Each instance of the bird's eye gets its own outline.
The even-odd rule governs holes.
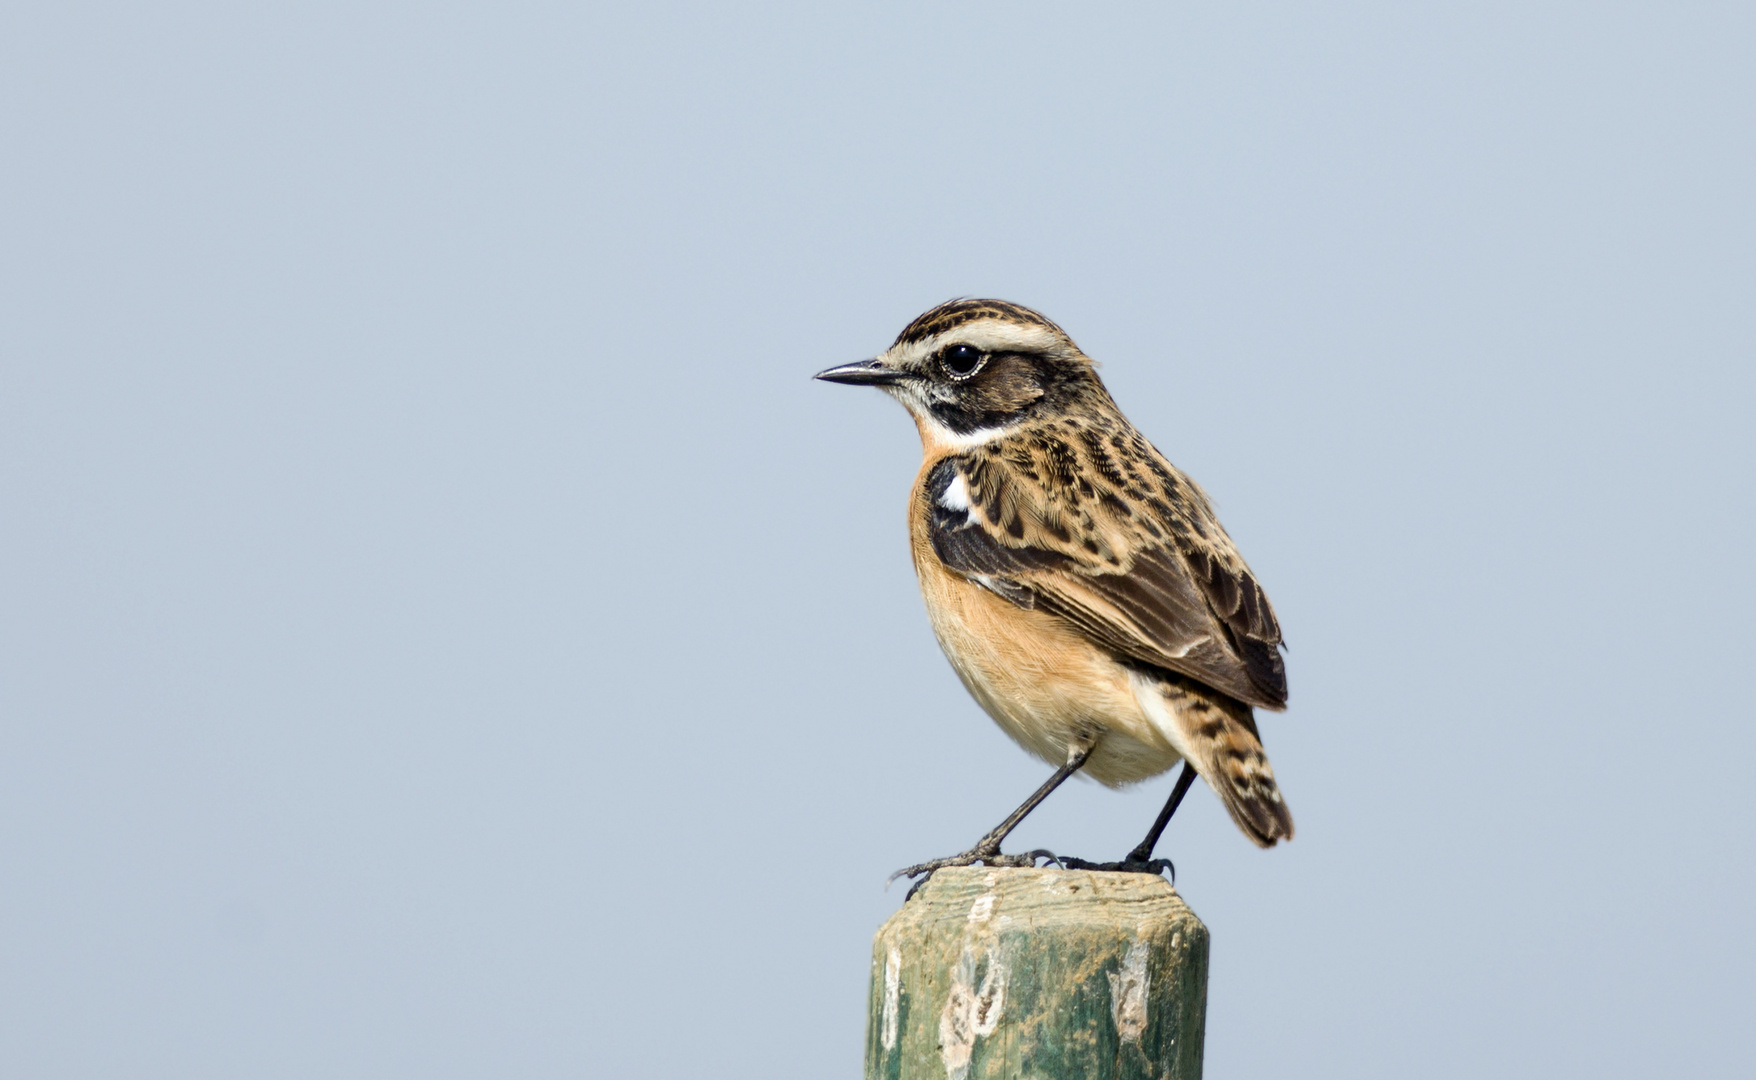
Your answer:
[[[981,365],[984,356],[979,350],[969,344],[958,344],[948,348],[941,354],[940,361],[947,374],[956,379],[969,378]]]

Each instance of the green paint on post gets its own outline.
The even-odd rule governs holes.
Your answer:
[[[1195,1080],[1201,1076],[1209,937],[1206,929],[1165,879],[1143,874],[973,867],[942,870],[883,926],[875,937],[866,1052],[866,1080],[958,1080],[1040,1078]]]

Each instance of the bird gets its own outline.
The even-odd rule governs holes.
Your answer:
[[[1282,711],[1288,699],[1282,632],[1267,595],[1221,525],[1206,492],[1172,464],[1124,417],[1088,357],[1060,326],[1035,310],[1005,300],[960,298],[933,307],[906,325],[889,348],[872,359],[829,368],[814,377],[832,383],[878,387],[905,407],[917,426],[924,458],[909,495],[908,520],[912,560],[935,638],[967,691],[1009,737],[1056,770],[1028,799],[965,852],[898,870],[919,888],[935,870],[950,866],[1035,866],[1040,856],[1065,866],[1162,873],[1170,861],[1152,858],[1158,839],[1197,776],[1206,781],[1245,836],[1264,849],[1294,836],[1294,825],[1262,743],[1254,710]],[[1117,863],[1092,863],[1043,851],[1002,855],[1005,837],[1065,780],[1079,771],[1110,788],[1125,787],[1165,773],[1181,762],[1183,771],[1147,837]]]

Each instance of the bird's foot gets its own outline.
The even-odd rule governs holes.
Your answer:
[[[1173,883],[1175,882],[1175,866],[1169,858],[1137,859],[1131,856],[1115,862],[1093,862],[1073,857],[1061,857],[1053,861],[1065,869],[1149,874],[1158,876],[1168,871]]]
[[[887,879],[886,886],[901,878],[919,879],[913,881],[905,900],[911,899],[930,879],[935,871],[946,868],[979,865],[1006,868],[1035,867],[1039,858],[1057,864],[1061,862],[1053,853],[1040,849],[1013,855],[1005,855],[996,850],[985,850],[979,847],[957,855],[928,861],[898,870]]]

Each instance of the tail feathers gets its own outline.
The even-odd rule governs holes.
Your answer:
[[[1175,717],[1187,757],[1223,802],[1237,826],[1259,846],[1266,848],[1294,836],[1294,825],[1259,737],[1250,706],[1188,680],[1163,683],[1160,688]]]
[[[1272,847],[1278,840],[1294,838],[1294,826],[1261,743],[1235,722],[1216,740],[1209,751],[1196,759],[1197,770],[1220,797],[1239,828],[1262,848]]]

